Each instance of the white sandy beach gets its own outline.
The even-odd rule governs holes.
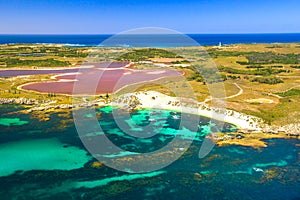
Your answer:
[[[129,105],[134,108],[154,108],[171,110],[193,114],[199,115],[230,123],[236,125],[240,129],[245,129],[253,131],[262,131],[262,120],[259,118],[241,113],[231,110],[216,108],[211,107],[204,103],[192,102],[191,100],[188,104],[187,102],[175,97],[171,97],[154,91],[146,91],[148,92],[143,92],[129,93],[118,97],[112,101],[111,106],[117,106],[127,108]]]

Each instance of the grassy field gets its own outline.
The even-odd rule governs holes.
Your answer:
[[[205,101],[210,95],[208,87],[221,82],[226,91],[227,101],[227,108],[260,117],[270,124],[281,125],[300,122],[300,51],[299,44],[237,44],[220,47],[208,46],[202,48],[198,47],[172,48],[161,50],[154,49],[108,48],[69,47],[58,45],[0,45],[0,68],[32,68],[47,67],[45,60],[50,59],[51,67],[60,67],[64,62],[66,66],[74,66],[86,61],[112,61],[116,60],[136,62],[135,68],[141,70],[146,69],[161,68],[157,64],[164,63],[170,67],[184,72],[185,79],[179,80],[164,79],[151,83],[134,85],[123,89],[120,93],[137,91],[154,90],[174,96],[174,89],[186,96],[187,87],[192,86],[195,95],[199,101]],[[23,97],[39,99],[54,99],[61,103],[70,103],[72,98],[62,95],[49,96],[49,94],[40,94],[29,91],[18,90],[17,86],[30,82],[36,82],[50,79],[50,75],[35,75],[35,76],[4,78],[0,78],[0,97]],[[10,64],[12,59],[23,61]],[[184,67],[176,65],[181,63],[189,64]],[[207,68],[208,63],[216,67]]]
[[[235,79],[229,78],[224,83],[237,83],[243,90],[243,94],[231,99],[227,99],[227,107],[234,110],[257,116],[262,118],[267,122],[271,124],[279,125],[291,123],[296,123],[300,121],[300,108],[299,104],[300,94],[296,88],[300,89],[300,70],[293,66],[299,62],[300,48],[298,48],[299,44],[242,44],[238,45],[232,45],[219,48],[210,47],[206,47],[208,52],[214,52],[215,56],[214,60],[219,67],[225,67],[237,69],[237,72],[240,70],[242,73],[233,74],[235,75],[240,77]],[[255,69],[246,67],[254,64],[252,63],[248,65],[242,64],[249,62],[248,55],[259,55],[254,59],[258,63],[257,66],[261,66],[264,68]],[[253,79],[259,79],[268,78],[274,77],[283,81],[275,84],[259,82],[254,82]],[[262,75],[255,75],[254,70],[261,72],[263,69],[270,70],[270,74]],[[262,55],[271,55],[275,58],[268,58],[270,63],[266,63],[267,59]],[[284,71],[278,73],[278,69],[284,69]],[[225,71],[226,76],[233,75]],[[262,65],[259,61],[265,62]],[[242,72],[251,72],[247,74]],[[297,60],[293,59],[297,56]],[[291,62],[289,57],[292,57]],[[216,52],[222,52],[219,54]],[[236,56],[231,55],[236,54]]]

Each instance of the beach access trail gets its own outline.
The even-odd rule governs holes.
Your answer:
[[[220,99],[227,99],[234,98],[243,94],[244,90],[236,83],[232,83],[239,89],[239,92],[233,95],[225,97],[226,98],[217,98]],[[204,100],[203,103],[206,103],[212,100],[211,96],[210,96]]]

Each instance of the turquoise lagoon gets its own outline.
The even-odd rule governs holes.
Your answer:
[[[93,169],[92,165],[96,160],[84,147],[76,131],[70,110],[63,113],[51,113],[49,121],[40,121],[30,114],[22,114],[18,111],[25,109],[21,106],[9,105],[1,105],[0,110],[0,154],[1,158],[0,171],[0,193],[1,199],[154,199],[300,199],[300,184],[299,139],[277,139],[267,140],[268,148],[254,149],[249,147],[235,146],[216,147],[205,157],[199,160],[198,152],[205,136],[213,131],[222,131],[226,133],[237,130],[235,126],[230,124],[225,124],[223,130],[218,130],[215,124],[210,122],[209,118],[201,117],[198,130],[195,138],[189,137],[193,134],[189,127],[179,127],[179,122],[172,116],[176,115],[180,118],[181,114],[162,110],[141,110],[133,112],[130,116],[118,116],[128,130],[137,133],[144,131],[144,127],[150,123],[148,118],[153,118],[154,130],[157,134],[144,138],[135,138],[119,128],[112,114],[114,108],[106,107],[95,110],[100,114],[99,123],[104,131],[87,134],[83,137],[92,137],[105,134],[114,144],[125,150],[134,152],[150,152],[161,148],[169,143],[176,135],[180,128],[183,133],[180,139],[185,140],[193,139],[193,143],[185,153],[179,159],[163,169],[153,172],[134,174],[118,171],[105,166]],[[127,154],[112,155],[106,157],[123,157]],[[93,118],[91,114],[85,118]]]

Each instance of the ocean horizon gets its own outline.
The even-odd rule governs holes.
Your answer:
[[[72,46],[109,46],[132,47],[172,47],[195,46],[195,44],[203,46],[219,45],[220,43],[223,45],[238,44],[242,43],[246,44],[257,43],[289,43],[300,42],[300,33],[250,33],[252,34],[243,33],[241,34],[177,34],[141,34],[137,35],[129,34],[131,35],[95,34],[0,34],[0,44],[62,44]],[[111,37],[115,37],[116,39],[110,40],[109,45],[104,42]],[[185,38],[191,38],[191,40]]]

